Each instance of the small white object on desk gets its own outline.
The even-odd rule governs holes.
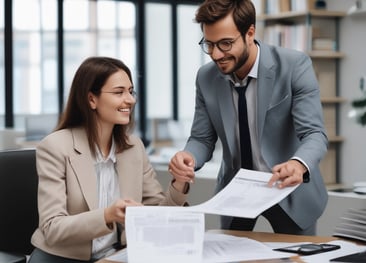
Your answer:
[[[353,184],[353,192],[359,194],[366,194],[366,181],[362,181],[364,182],[357,182]]]
[[[353,193],[354,192],[358,194],[366,194],[366,186],[362,187],[356,187],[353,189]]]

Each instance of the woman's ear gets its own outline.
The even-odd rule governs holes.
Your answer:
[[[95,95],[93,93],[89,92],[88,94],[88,98],[89,104],[92,110],[95,110],[97,107],[97,99]]]

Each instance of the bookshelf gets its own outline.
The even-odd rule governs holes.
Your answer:
[[[298,4],[300,1],[290,0],[260,0],[256,3],[261,8],[257,12],[257,20],[261,28],[257,31],[264,42],[269,44],[281,46],[306,52],[312,59],[315,73],[319,83],[321,99],[325,124],[329,140],[329,145],[328,152],[320,164],[320,168],[326,184],[330,185],[338,183],[340,178],[338,172],[339,154],[340,146],[344,139],[339,133],[338,123],[339,119],[338,115],[340,104],[346,100],[339,96],[339,66],[340,60],[346,55],[339,49],[339,21],[342,17],[346,16],[346,12],[332,11],[324,9],[314,10],[314,0],[301,1],[306,4],[302,4],[300,10],[298,5],[296,9],[292,9],[293,3]]]

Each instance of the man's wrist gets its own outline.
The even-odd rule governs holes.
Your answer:
[[[295,161],[296,161],[302,165],[303,167],[303,183],[307,183],[310,182],[310,174],[308,169],[305,164],[300,161],[301,160],[295,159],[291,159]]]

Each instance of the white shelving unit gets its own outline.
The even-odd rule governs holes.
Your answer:
[[[325,181],[328,185],[339,183],[338,166],[339,153],[340,145],[344,139],[339,133],[338,122],[338,113],[340,104],[346,100],[339,96],[339,66],[340,60],[346,55],[340,51],[339,42],[339,20],[346,16],[346,12],[322,10],[313,10],[309,9],[304,11],[287,11],[274,14],[261,14],[257,16],[257,21],[261,23],[262,31],[262,39],[267,43],[301,50],[307,53],[312,59],[315,71],[319,84],[325,124],[330,144],[327,154],[320,164],[323,176]],[[314,38],[330,40],[334,44],[332,48],[324,49],[314,49],[313,42]],[[274,40],[267,36],[274,36]],[[295,43],[300,40],[303,43]],[[274,33],[270,31],[274,29]]]

